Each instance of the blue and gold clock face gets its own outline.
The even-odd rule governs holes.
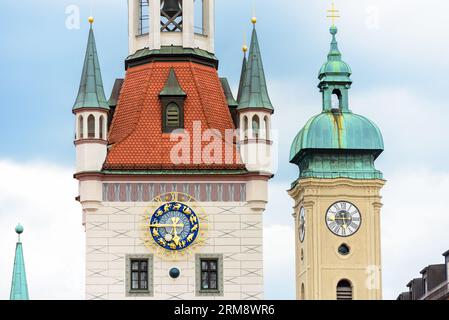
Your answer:
[[[169,202],[162,205],[155,211],[151,217],[149,227],[149,232],[158,246],[170,251],[181,251],[193,245],[198,236],[200,229],[200,222],[198,217],[192,208],[185,204],[178,202]]]

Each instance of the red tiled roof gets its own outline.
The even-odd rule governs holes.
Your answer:
[[[161,104],[159,95],[167,80],[170,69],[174,69],[180,85],[187,95],[184,107],[184,121],[186,132],[190,134],[191,146],[193,142],[193,121],[201,121],[202,130],[211,129],[218,130],[225,138],[225,129],[235,129],[221,84],[216,70],[211,67],[192,62],[153,62],[148,64],[128,69],[109,133],[109,141],[110,147],[103,169],[117,170],[136,169],[142,170],[161,169],[245,169],[235,144],[225,147],[225,140],[220,140],[223,152],[221,164],[195,164],[193,160],[195,150],[190,153],[191,160],[189,164],[177,165],[173,164],[170,158],[171,149],[179,142],[170,141],[170,135],[162,133],[161,114]],[[203,148],[211,142],[202,142]],[[233,160],[226,163],[224,159],[229,159]],[[228,155],[223,154],[229,149]]]

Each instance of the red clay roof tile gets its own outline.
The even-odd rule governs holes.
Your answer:
[[[217,72],[214,68],[192,62],[153,62],[148,64],[128,69],[110,130],[109,137],[110,148],[103,169],[115,170],[134,169],[138,170],[175,169],[245,169],[235,144],[226,146],[225,138],[225,130],[234,129],[234,125]],[[161,105],[159,94],[163,88],[172,67],[174,69],[181,87],[187,94],[184,107],[184,116],[185,130],[190,136],[191,150],[189,164],[175,165],[170,157],[172,149],[179,142],[170,140],[170,135],[162,132],[161,117]],[[206,129],[214,129],[218,131],[223,139],[219,139],[223,153],[217,163],[199,163],[194,161],[198,156],[198,149],[193,151],[193,121],[200,121],[203,134]],[[204,140],[201,144],[202,150],[206,150],[210,142]]]

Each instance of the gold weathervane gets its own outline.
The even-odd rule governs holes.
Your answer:
[[[335,8],[335,4],[333,0],[332,2],[332,6],[330,10],[327,10],[328,13],[327,18],[331,18],[332,20],[332,25],[335,26],[335,23],[336,19],[341,17],[340,15],[340,11],[336,9]]]

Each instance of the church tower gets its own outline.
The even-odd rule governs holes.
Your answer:
[[[322,95],[322,112],[309,120],[293,141],[289,162],[299,167],[299,177],[293,184],[289,194],[295,201],[294,212],[295,226],[297,298],[303,300],[381,299],[381,258],[380,225],[381,198],[380,191],[384,184],[382,173],[375,168],[375,161],[384,150],[382,135],[376,125],[365,117],[353,113],[350,108],[349,97],[351,69],[342,59],[336,38],[338,28],[333,25],[330,30],[332,38],[331,47],[327,61],[322,67],[319,73],[319,88]]]
[[[240,119],[246,117],[249,122],[257,114],[261,122],[257,128],[264,126],[264,135],[251,138],[253,144],[269,145],[269,120],[273,111],[268,95],[255,26],[251,48],[241,78],[242,99],[234,99],[228,80],[218,76],[218,62],[214,50],[214,0],[129,0],[129,55],[125,61],[126,77],[116,80],[109,101],[105,99],[96,47],[91,26],[79,93],[73,111],[76,117],[76,134],[77,170],[74,177],[79,180],[79,201],[82,207],[86,239],[86,299],[264,299],[263,266],[263,216],[268,199],[268,182],[273,175],[267,166],[244,159],[245,130],[240,130]]]

